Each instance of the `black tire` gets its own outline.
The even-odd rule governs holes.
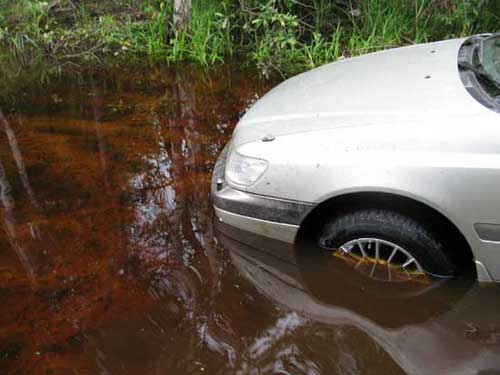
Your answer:
[[[318,239],[320,247],[337,248],[352,240],[362,238],[376,238],[392,242],[408,251],[420,264],[425,271],[434,275],[447,276],[453,276],[457,274],[458,270],[450,255],[450,250],[446,245],[430,228],[426,228],[425,225],[406,215],[394,211],[382,209],[358,209],[358,210],[342,214],[326,224]]]

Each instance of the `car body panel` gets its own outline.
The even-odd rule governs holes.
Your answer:
[[[477,260],[487,265],[494,279],[500,279],[500,242],[482,241],[474,228],[477,223],[500,224],[500,200],[498,196],[500,184],[500,154],[493,152],[495,148],[500,149],[500,124],[498,129],[479,125],[475,127],[469,126],[470,130],[468,135],[453,130],[453,126],[436,129],[423,125],[411,134],[412,126],[403,135],[400,127],[375,126],[364,128],[362,132],[357,128],[345,128],[278,137],[274,142],[252,142],[241,147],[240,152],[261,157],[271,162],[268,170],[256,183],[247,189],[249,193],[317,204],[329,199],[346,194],[360,192],[384,192],[411,198],[432,207],[449,219],[462,233],[469,243]],[[289,153],[290,148],[301,152]],[[460,152],[461,143],[464,151]],[[439,140],[448,137],[444,142]]]
[[[439,120],[446,120],[450,114],[471,116],[487,113],[486,109],[469,94],[463,85],[458,74],[457,59],[459,49],[465,39],[456,39],[446,41],[405,47],[373,53],[332,63],[299,75],[283,82],[260,99],[243,117],[235,130],[232,143],[236,146],[258,139],[267,132],[277,135],[343,126],[367,125],[367,120],[373,117],[372,123],[383,121],[393,122],[408,116],[417,119],[431,116]]]
[[[221,223],[228,223],[233,226],[240,229],[267,237],[272,238],[288,243],[293,243],[297,234],[299,229],[298,225],[289,224],[271,221],[241,215],[221,209],[215,206],[215,212]]]
[[[464,39],[459,39],[395,49],[349,59],[319,68],[286,81],[259,100],[237,125],[228,151],[267,160],[270,164],[262,177],[246,188],[230,186],[254,195],[315,205],[345,194],[360,192],[383,192],[410,198],[430,206],[448,218],[462,233],[470,245],[476,261],[485,266],[492,279],[500,282],[500,242],[491,241],[491,229],[500,228],[500,121],[499,114],[483,106],[470,95],[460,80],[457,64],[457,54]],[[476,229],[488,227],[488,237],[481,239]],[[260,140],[271,133],[275,139],[269,143]]]

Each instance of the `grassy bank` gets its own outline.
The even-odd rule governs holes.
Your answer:
[[[51,70],[59,70],[74,64],[101,64],[105,62],[127,62],[133,59],[172,63],[191,62],[209,67],[235,57],[249,65],[255,66],[265,75],[277,72],[285,75],[317,66],[337,59],[342,56],[351,56],[391,47],[446,38],[457,37],[479,32],[491,32],[500,29],[500,2],[495,0],[484,1],[478,0],[301,0],[264,1],[254,0],[193,0],[192,23],[186,31],[175,33],[171,23],[172,15],[171,1],[121,0],[96,1],[82,0],[0,0],[0,41],[2,49],[0,65],[13,64],[23,70],[40,62],[50,62]]]

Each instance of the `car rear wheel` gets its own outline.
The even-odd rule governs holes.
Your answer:
[[[381,209],[360,209],[337,216],[326,224],[319,237],[319,244],[322,248],[332,252],[336,256],[343,259],[357,271],[373,279],[385,282],[399,282],[417,279],[427,275],[445,277],[450,277],[456,274],[457,270],[450,257],[450,250],[442,240],[431,229],[409,216],[393,211]]]

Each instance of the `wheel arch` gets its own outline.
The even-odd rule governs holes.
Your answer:
[[[424,201],[395,192],[371,191],[353,191],[326,198],[305,216],[301,223],[296,237],[297,241],[307,238],[315,237],[321,229],[331,217],[333,212],[337,215],[360,208],[370,208],[389,209],[412,217],[422,221],[433,230],[438,232],[453,249],[454,261],[461,266],[471,270],[475,270],[474,257],[469,241],[456,224],[444,213]]]

